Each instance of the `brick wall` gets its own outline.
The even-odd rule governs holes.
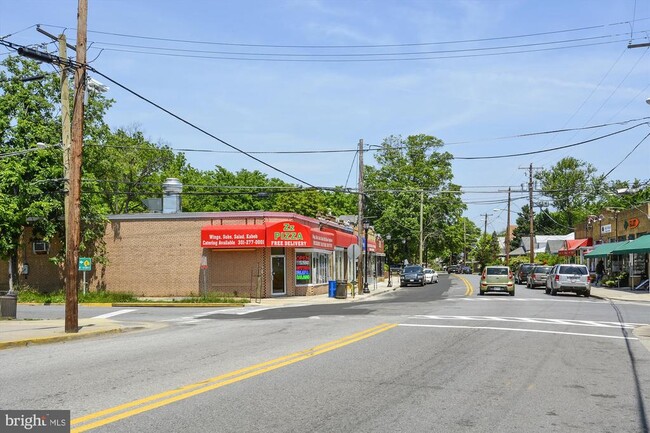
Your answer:
[[[112,221],[107,226],[105,237],[108,263],[97,267],[97,275],[92,284],[113,292],[130,292],[136,295],[157,296],[186,296],[200,293],[200,268],[203,251],[200,245],[200,229],[209,222],[203,220],[169,219],[134,220]]]
[[[17,268],[12,271],[19,276],[16,284],[27,285],[45,292],[49,292],[63,289],[64,284],[60,268],[49,259],[55,257],[62,247],[61,242],[55,239],[51,241],[50,248],[47,253],[34,253],[32,246],[33,239],[31,228],[28,227],[25,231],[21,240],[21,246],[18,251],[18,263]],[[4,260],[0,260],[0,291],[5,291],[9,289],[8,278],[8,261]],[[29,272],[26,276],[22,274],[22,271],[24,263],[28,264]]]

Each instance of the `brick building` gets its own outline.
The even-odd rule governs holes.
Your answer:
[[[357,237],[349,226],[328,220],[311,218],[292,213],[252,211],[246,212],[184,213],[159,213],[110,215],[104,238],[107,263],[93,263],[93,270],[87,274],[90,290],[103,290],[132,293],[138,296],[188,296],[213,292],[246,297],[297,296],[327,293],[329,280],[355,280],[356,264],[347,254],[347,247],[358,242]],[[60,269],[50,261],[56,248],[34,253],[35,249],[26,247],[19,255],[17,266],[18,272],[28,264],[29,273],[19,281],[43,290],[54,290],[63,287]],[[383,259],[383,241],[371,232],[368,239],[369,276],[382,275]],[[0,272],[7,269],[7,262],[0,262]],[[0,290],[6,290],[7,281],[0,281]],[[40,241],[23,243],[32,247]],[[25,239],[31,239],[26,232]]]

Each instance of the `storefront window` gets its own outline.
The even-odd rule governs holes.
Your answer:
[[[328,281],[330,273],[330,266],[331,254],[329,253],[313,252],[296,252],[296,285],[315,284],[324,284]]]
[[[344,273],[345,269],[345,250],[335,250],[335,278],[338,280],[342,280],[347,278]]]

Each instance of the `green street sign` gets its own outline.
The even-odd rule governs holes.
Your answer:
[[[79,259],[78,266],[78,270],[81,271],[91,271],[92,269],[92,258],[80,257]]]

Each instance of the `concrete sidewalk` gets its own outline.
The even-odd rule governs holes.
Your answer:
[[[0,350],[7,348],[66,341],[74,339],[86,338],[157,327],[157,324],[145,323],[134,323],[128,324],[120,323],[107,319],[94,319],[78,319],[79,331],[75,333],[65,333],[65,320],[0,320]]]
[[[130,323],[118,322],[107,319],[79,319],[80,329],[78,333],[64,333],[64,320],[0,320],[0,349],[69,340],[159,327],[164,326],[156,323]],[[347,298],[339,299],[326,295],[281,297],[267,298],[262,299],[257,302],[253,300],[243,308],[266,306],[272,307],[285,306],[340,304],[367,301],[378,295],[384,294],[399,289],[399,279],[393,276],[390,288],[387,281],[369,285],[370,293],[357,293],[353,298],[349,290]],[[634,292],[629,288],[612,288],[592,287],[591,294],[594,298],[650,303],[650,292]],[[191,307],[201,307],[196,304],[190,304]],[[154,306],[149,303],[144,306]]]
[[[591,296],[602,299],[607,299],[625,301],[650,302],[650,292],[646,291],[633,291],[631,287],[613,288],[597,287],[591,286]]]

